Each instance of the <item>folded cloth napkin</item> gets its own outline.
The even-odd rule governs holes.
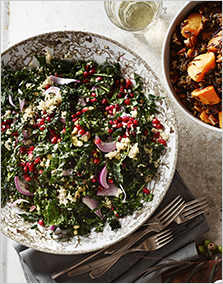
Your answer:
[[[19,256],[25,277],[28,283],[105,283],[113,282],[114,283],[122,283],[147,282],[151,279],[151,275],[147,275],[147,269],[158,263],[161,259],[166,258],[181,260],[190,260],[196,258],[197,254],[194,241],[210,230],[204,216],[201,215],[188,222],[178,225],[174,223],[170,224],[175,237],[174,240],[161,249],[151,252],[137,252],[124,256],[106,273],[101,278],[91,279],[88,273],[73,277],[61,276],[55,280],[51,279],[51,275],[52,273],[69,264],[73,264],[91,255],[91,253],[79,255],[56,255],[42,252],[16,244],[15,248]],[[169,203],[177,196],[180,195],[187,201],[195,199],[177,171],[176,172],[170,187],[164,199],[157,210],[154,215]],[[103,252],[93,259],[94,260],[103,256]],[[147,235],[144,239],[148,237]]]

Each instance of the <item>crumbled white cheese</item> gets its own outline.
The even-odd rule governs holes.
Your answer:
[[[116,150],[114,151],[112,151],[106,154],[105,153],[105,157],[110,159],[115,158],[120,159],[121,156],[120,155],[118,151]]]
[[[50,62],[53,57],[49,51],[50,50],[46,49],[46,54],[45,59],[46,57],[46,63],[49,64],[50,64]]]
[[[137,109],[136,109],[132,111],[131,112],[131,116],[135,118],[137,117]]]
[[[134,145],[130,147],[130,150],[128,154],[128,157],[132,159],[136,159],[136,157],[139,152],[138,143],[135,143]]]
[[[51,77],[47,77],[45,81],[36,89],[41,90],[46,89],[44,88],[48,85],[52,85],[53,83],[50,78]]]
[[[128,138],[122,138],[121,142],[116,142],[116,147],[119,152],[122,150],[126,150],[127,149],[129,144],[130,144],[130,139]]]

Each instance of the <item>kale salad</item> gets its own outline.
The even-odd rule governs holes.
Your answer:
[[[2,94],[1,127],[2,175],[1,203],[3,207],[8,201],[11,207],[20,207],[19,215],[29,222],[32,229],[42,226],[52,231],[52,236],[59,231],[64,230],[68,236],[89,234],[92,230],[101,232],[107,222],[113,230],[120,228],[120,219],[143,207],[143,203],[152,201],[154,192],[147,187],[147,183],[153,179],[157,172],[161,155],[165,155],[169,135],[165,131],[165,127],[157,117],[158,113],[157,101],[161,98],[150,94],[146,95],[143,90],[141,78],[135,73],[133,81],[123,75],[119,63],[111,64],[107,62],[100,64],[93,61],[69,60],[52,58],[48,61],[46,56],[35,55],[39,63],[37,67],[14,70],[8,66],[3,66],[1,82]]]

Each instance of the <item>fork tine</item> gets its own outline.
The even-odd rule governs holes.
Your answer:
[[[155,247],[158,249],[164,246],[170,242],[174,239],[172,235],[171,234],[171,238],[170,238],[165,242],[158,245]]]
[[[198,207],[199,207],[203,205],[207,205],[208,203],[208,202],[204,200],[205,201],[200,201],[189,206],[185,207],[184,211],[182,212],[186,212],[194,209],[195,211],[197,206]]]
[[[181,198],[163,214],[161,215],[163,216],[159,216],[158,218],[161,222],[167,215],[169,217],[173,215],[178,208],[179,207],[184,203],[184,202],[183,198]]]
[[[182,199],[179,194],[172,202],[163,209],[156,215],[157,217],[160,216],[174,204],[179,198]]]
[[[196,217],[204,213],[208,212],[210,208],[208,207],[205,208],[205,209],[198,211],[193,214],[189,215],[185,217],[184,216],[184,221],[187,221]]]
[[[183,201],[173,210],[172,211],[167,217],[166,215],[166,218],[162,220],[160,220],[162,224],[163,225],[167,226],[175,219],[176,215],[180,214],[183,211],[184,207],[184,201]]]
[[[186,212],[183,211],[182,213],[184,217],[186,217],[190,215],[200,211],[209,207],[209,204],[205,204],[203,205],[193,209]]]
[[[171,232],[171,230],[169,229],[166,230],[161,232],[151,237],[151,238],[155,239],[159,239],[157,238],[161,237],[167,233]]]
[[[163,244],[162,243],[167,241],[169,239],[173,237],[171,232],[170,232],[167,234],[162,238],[158,240],[154,240],[159,244]]]
[[[207,199],[206,197],[202,197],[194,199],[193,200],[188,202],[184,205],[187,205],[184,207],[187,207],[195,203],[197,203],[204,200],[208,200]]]

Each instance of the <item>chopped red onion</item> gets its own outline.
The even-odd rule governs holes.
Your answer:
[[[26,188],[26,184],[22,181],[20,180],[18,176],[15,176],[15,185],[18,191],[23,194],[29,196],[34,196],[34,193],[30,193]]]
[[[80,80],[75,79],[65,78],[58,77],[51,75],[50,77],[51,81],[52,81],[57,84],[61,85],[68,84],[73,82],[80,83]]]
[[[108,183],[107,182],[107,171],[106,164],[103,169],[101,171],[99,175],[99,181],[102,186],[106,189],[110,188],[109,187]]]
[[[24,136],[24,138],[29,138],[29,136],[27,132],[26,132],[24,128],[23,127],[23,131],[22,132]]]
[[[15,206],[17,204],[23,202],[27,202],[28,203],[30,202],[24,199],[18,199],[16,200],[8,206],[12,207],[11,208]]]
[[[93,210],[99,206],[99,202],[97,200],[89,198],[89,196],[86,196],[82,198],[83,203],[88,206],[91,210]],[[101,209],[97,209],[99,210],[94,211],[95,214],[99,216],[102,221],[103,219],[101,212]]]
[[[107,153],[115,150],[116,148],[116,141],[108,142],[104,142],[102,141],[96,144],[98,145],[96,145],[102,152],[106,152]],[[96,136],[95,135],[95,139],[97,139],[100,137]]]
[[[13,102],[13,100],[11,94],[9,94],[9,102],[12,106],[16,107],[16,106]]]
[[[52,231],[54,230],[56,226],[54,225],[52,225],[52,227],[51,225],[49,229]]]
[[[25,99],[21,99],[19,98],[20,109],[21,113],[23,109],[25,104]]]
[[[97,191],[97,196],[118,196],[120,192],[118,188],[113,184],[109,184],[109,186],[106,190],[106,188],[103,188]]]
[[[65,119],[60,119],[61,122],[65,124],[66,123],[66,119],[64,118]]]

